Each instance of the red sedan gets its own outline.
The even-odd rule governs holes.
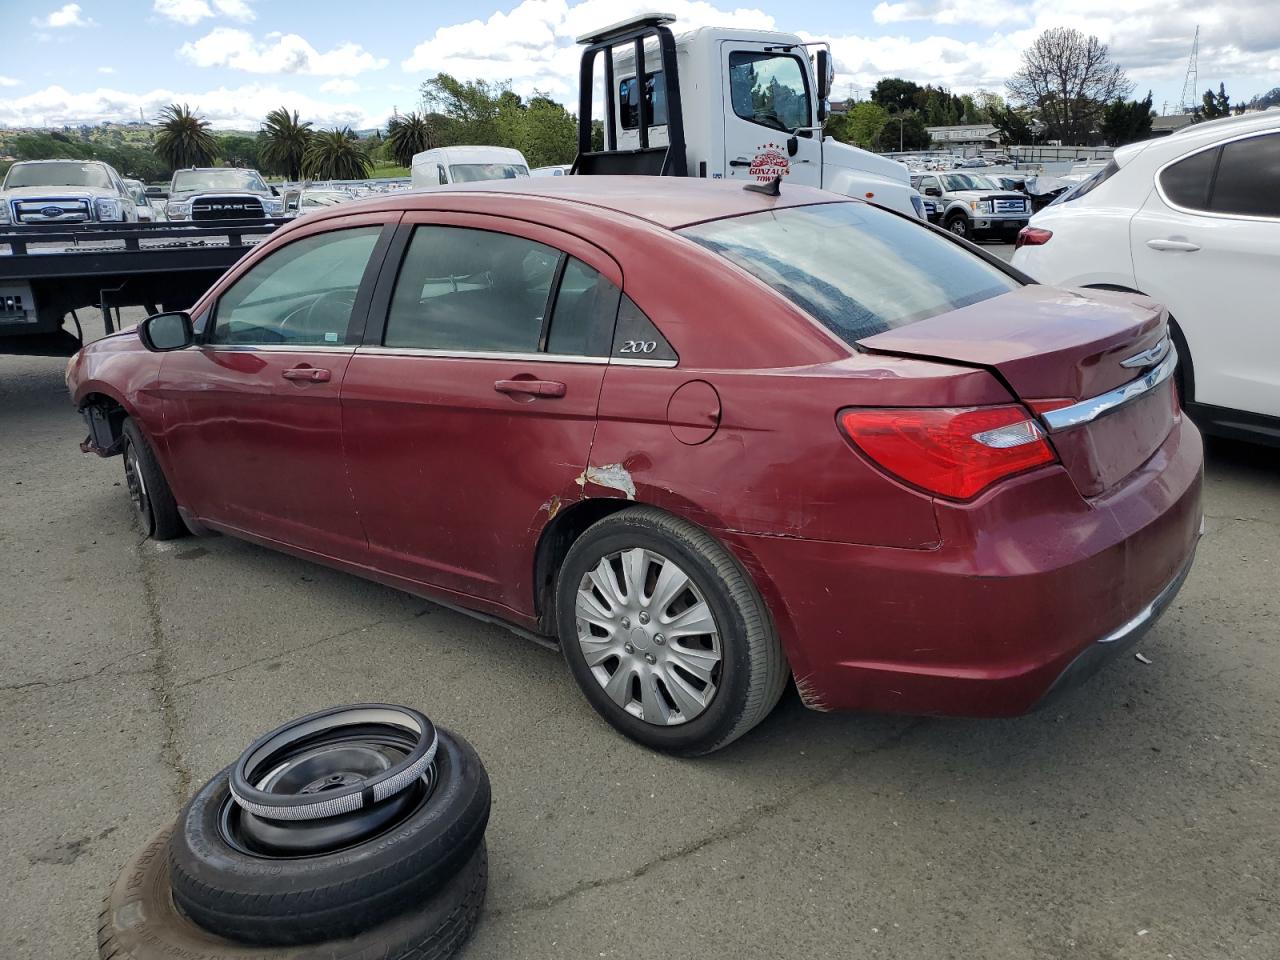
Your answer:
[[[597,711],[622,732],[653,747],[691,755],[721,748],[765,718],[792,677],[809,707],[985,716],[1023,713],[1131,645],[1158,617],[1186,577],[1201,528],[1201,442],[1179,410],[1171,378],[1176,360],[1161,307],[1137,295],[1047,288],[934,229],[870,205],[795,186],[775,198],[730,184],[685,179],[569,177],[398,195],[320,212],[284,228],[237,265],[185,314],[164,314],[84,348],[68,368],[68,387],[91,427],[85,450],[123,457],[128,487],[145,531],[158,539],[217,530],[362,575],[558,641],[575,679]]]

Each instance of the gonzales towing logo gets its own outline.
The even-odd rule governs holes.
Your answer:
[[[757,146],[757,154],[751,162],[749,169],[749,175],[759,182],[767,182],[789,174],[789,160],[782,145],[771,142]]]

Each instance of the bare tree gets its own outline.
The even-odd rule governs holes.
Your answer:
[[[1083,144],[1094,129],[1108,103],[1128,97],[1134,87],[1121,68],[1111,60],[1107,45],[1072,28],[1058,27],[1044,31],[1023,54],[1023,65],[1006,84],[1012,100],[1037,111],[1055,138],[1066,144]]]

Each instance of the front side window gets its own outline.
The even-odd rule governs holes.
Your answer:
[[[646,74],[642,92],[637,78],[633,77],[622,80],[619,84],[619,101],[622,127],[629,130],[639,128],[642,108],[646,126],[665,125],[668,121],[664,81],[662,70]]]
[[[367,264],[382,227],[349,228],[306,237],[281,248],[249,268],[218,301],[210,343],[243,345],[330,346],[344,344],[354,303]]]
[[[729,54],[730,94],[735,114],[745,120],[786,132],[811,125],[811,115],[806,75],[799,59],[790,55],[762,52],[737,51]]]
[[[702,223],[682,230],[682,234],[722,256],[775,289],[850,345],[861,339],[1010,292],[1021,286],[1016,280],[951,241],[908,219],[864,203],[844,202],[781,209]]]
[[[1230,142],[1223,146],[1221,158],[1213,185],[1210,209],[1218,213],[1280,218],[1280,135],[1274,133]]]

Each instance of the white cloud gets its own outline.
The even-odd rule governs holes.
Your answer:
[[[358,105],[310,97],[273,85],[250,84],[234,88],[221,87],[204,91],[157,89],[141,93],[126,92],[105,88],[76,93],[55,85],[22,97],[8,96],[0,100],[0,127],[59,127],[64,125],[95,124],[107,120],[125,122],[137,119],[140,111],[144,117],[155,118],[170,103],[186,103],[218,129],[258,129],[268,111],[284,105],[320,127],[345,126],[361,129],[377,126],[385,121],[385,113],[369,114]]]
[[[94,21],[81,16],[82,9],[79,4],[69,3],[51,12],[44,17],[36,17],[31,19],[34,26],[47,28],[86,27],[94,25]]]
[[[96,69],[99,74],[110,75],[116,73],[115,68],[110,66],[101,66]]]
[[[214,13],[209,4],[206,0],[154,0],[153,8],[155,12],[166,18],[185,25],[192,25],[203,19],[213,17]]]
[[[965,24],[969,23],[987,26],[995,26],[1007,23],[1027,23],[1031,17],[1028,11],[1009,0],[905,0],[896,3],[881,2],[873,9],[873,19],[878,24],[920,20],[926,20],[945,25]]]
[[[20,81],[16,79],[1,75],[0,76],[0,87],[11,87],[20,85]]]
[[[320,85],[320,92],[340,94],[353,94],[361,91],[361,86],[354,80],[343,78],[335,78]]]
[[[232,19],[243,22],[248,22],[256,19],[256,15],[250,6],[247,0],[213,0],[215,7],[219,13]]]
[[[441,28],[417,46],[402,64],[404,71],[432,75],[442,71],[461,78],[510,79],[517,92],[527,95],[537,88],[575,105],[580,49],[574,41],[578,35],[653,8],[652,0],[585,0],[571,6],[564,0],[525,0],[508,13],[496,12],[486,20],[477,19]],[[662,9],[676,15],[679,28],[690,29],[705,25],[719,25],[745,28],[776,29],[774,18],[758,9],[722,9],[702,0],[667,0]]]
[[[356,44],[344,43],[322,54],[298,34],[268,33],[261,43],[246,31],[220,26],[197,41],[185,43],[179,50],[180,55],[195,65],[205,67],[226,67],[252,73],[274,74],[353,75],[385,67],[389,61],[375,56]]]

